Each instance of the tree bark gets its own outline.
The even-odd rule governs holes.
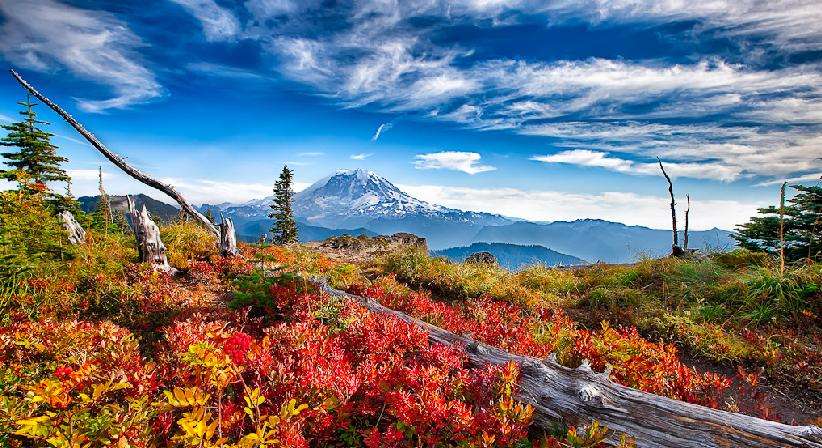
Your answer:
[[[155,270],[166,272],[173,272],[173,268],[169,265],[166,254],[166,248],[161,240],[159,228],[156,224],[150,217],[145,204],[139,212],[135,207],[133,198],[127,195],[128,211],[131,226],[135,235],[141,262],[150,263]]]
[[[220,244],[221,254],[224,256],[233,256],[238,254],[235,228],[232,219],[228,218],[221,214],[221,222],[219,226],[220,234]]]
[[[621,432],[635,438],[639,447],[661,448],[750,447],[822,447],[822,428],[814,426],[792,426],[740,414],[716,410],[638,391],[612,382],[606,373],[595,373],[586,362],[576,370],[558,364],[553,356],[543,359],[515,355],[447,331],[394,310],[385,307],[373,299],[349,294],[332,288],[322,279],[313,282],[330,295],[358,302],[371,311],[390,315],[421,327],[427,331],[432,342],[450,345],[464,346],[471,365],[502,364],[513,361],[519,364],[521,372],[517,394],[517,399],[534,406],[534,424],[549,431],[560,419],[572,425],[596,420],[615,431],[609,436],[611,442],[618,443]]]
[[[122,157],[108,149],[99,139],[86,129],[69,114],[58,105],[42,94],[12,69],[10,72],[20,85],[52,109],[81,134],[89,143],[109,160],[133,178],[164,193],[176,201],[184,211],[198,221],[219,238],[219,232],[213,224],[186,201],[184,197],[172,186],[157,180],[128,164]]]
[[[686,194],[687,203],[687,207],[685,213],[684,237],[683,238],[683,248],[687,253],[689,242],[689,223],[690,201],[690,196]]]
[[[781,185],[780,192],[779,224],[780,250],[780,273],[784,275],[785,267],[785,249],[784,226],[785,195],[785,191],[787,182],[785,182]]]
[[[85,243],[85,232],[71,212],[64,210],[59,214],[64,227],[68,234],[68,239],[70,243],[74,245]]]
[[[657,158],[662,172],[668,184],[668,190],[671,201],[670,205],[672,218],[672,250],[671,254],[675,256],[681,255],[683,252],[678,243],[677,223],[675,205],[675,200],[673,192],[673,185],[671,179],[666,172],[660,158]]]

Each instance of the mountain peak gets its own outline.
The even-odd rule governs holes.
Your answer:
[[[339,225],[342,220],[350,225],[376,218],[396,218],[411,214],[429,214],[441,212],[448,209],[416,199],[403,192],[389,181],[372,171],[357,169],[355,170],[338,170],[334,175],[319,180],[305,190],[296,194],[294,200],[294,210],[297,215],[306,217],[309,222],[325,225]]]

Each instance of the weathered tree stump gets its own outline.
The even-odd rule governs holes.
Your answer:
[[[59,214],[64,227],[68,234],[68,239],[70,243],[74,245],[85,243],[85,232],[71,212],[64,210]]]
[[[815,426],[793,426],[739,414],[709,408],[643,392],[611,382],[608,372],[600,373],[593,371],[587,362],[575,370],[558,364],[554,355],[544,359],[515,355],[445,330],[384,306],[373,299],[346,293],[332,288],[322,279],[314,279],[314,283],[330,295],[355,301],[371,311],[390,315],[421,327],[428,332],[431,342],[464,347],[469,361],[473,366],[498,365],[513,361],[520,365],[520,376],[516,398],[534,407],[534,425],[550,431],[560,420],[574,424],[596,420],[614,431],[608,440],[619,443],[619,433],[623,433],[635,439],[638,447],[663,448],[696,448],[717,447],[730,448],[799,447],[822,448],[822,428]]]
[[[232,219],[221,214],[221,223],[219,224],[220,236],[220,248],[222,256],[233,256],[238,254],[235,228]]]
[[[130,219],[130,223],[136,238],[139,255],[141,262],[150,263],[155,270],[166,272],[172,272],[173,268],[169,265],[166,254],[166,248],[161,240],[159,228],[151,218],[145,205],[138,211],[135,207],[133,198],[127,195],[128,207],[128,214]]]

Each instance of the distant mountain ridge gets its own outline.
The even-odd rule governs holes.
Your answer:
[[[489,252],[495,256],[500,266],[510,270],[517,270],[529,265],[542,264],[549,266],[572,266],[586,264],[586,261],[574,256],[561,253],[543,246],[533,245],[526,246],[504,243],[474,243],[466,247],[456,247],[431,252],[435,255],[443,256],[453,261],[462,262],[470,255],[479,252]]]
[[[432,248],[443,248],[470,243],[473,235],[486,226],[509,224],[515,221],[499,215],[488,213],[464,211],[431,204],[408,195],[384,178],[371,171],[359,170],[340,170],[333,175],[321,179],[294,196],[293,207],[295,217],[307,224],[332,229],[353,229],[362,228],[378,234],[391,234],[399,232],[407,232],[425,237]],[[221,212],[233,219],[238,229],[244,228],[248,222],[269,219],[271,197],[236,204],[202,205],[201,210],[211,208],[216,216]],[[244,236],[243,230],[237,230]]]
[[[592,262],[601,261],[613,263],[632,262],[642,256],[659,257],[670,252],[670,231],[595,219],[538,223],[513,219],[498,214],[466,211],[435,205],[415,198],[402,191],[386,179],[371,171],[357,170],[341,170],[316,182],[307,189],[295,194],[293,205],[295,216],[302,227],[304,242],[324,235],[333,236],[341,234],[389,234],[407,232],[426,238],[431,249],[436,251],[454,247],[469,247],[474,243],[505,243],[523,246],[536,245]],[[272,221],[267,217],[271,198],[262,198],[239,204],[202,205],[201,210],[211,209],[217,217],[221,212],[233,219],[241,239],[255,242],[261,233],[267,233]],[[690,232],[691,248],[727,249],[735,245],[728,231],[717,229]]]
[[[177,207],[155,199],[143,194],[131,195],[135,202],[135,206],[139,209],[144,205],[152,216],[162,221],[171,221],[180,213]],[[81,209],[85,212],[92,212],[96,210],[100,196],[82,196],[77,199],[80,204]],[[125,213],[128,207],[126,196],[121,196],[109,196],[109,201],[114,212],[119,213]]]
[[[612,263],[621,263],[634,261],[642,256],[658,257],[670,253],[671,241],[671,234],[670,230],[652,229],[641,226],[629,226],[624,224],[596,219],[583,219],[574,221],[559,221],[542,224],[530,222],[518,222],[503,226],[485,227],[474,236],[475,242],[492,242],[528,245],[533,244],[551,248],[560,252],[570,254],[592,262],[600,261]],[[689,232],[690,247],[702,249],[727,249],[736,245],[730,237],[731,232],[719,229]]]

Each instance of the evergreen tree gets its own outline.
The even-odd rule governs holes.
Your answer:
[[[102,229],[107,233],[109,229],[115,230],[117,227],[114,223],[113,211],[111,205],[110,199],[104,187],[102,173],[102,167],[98,167],[98,185],[99,197],[93,217],[97,227]]]
[[[787,260],[793,261],[805,258],[818,261],[822,258],[822,199],[822,187],[796,185],[791,187],[798,192],[794,197],[788,200],[784,210],[784,222],[785,256]],[[739,246],[750,250],[766,252],[777,256],[780,249],[780,228],[779,207],[771,206],[757,210],[760,216],[752,217],[749,222],[738,226],[737,232],[731,235],[737,241]]]
[[[7,135],[0,140],[0,146],[15,147],[17,151],[1,153],[5,164],[11,168],[7,170],[0,170],[0,178],[8,180],[18,180],[21,175],[29,179],[33,184],[35,188],[46,190],[47,182],[68,181],[69,177],[59,164],[68,160],[56,154],[57,147],[52,144],[50,138],[54,135],[37,127],[48,123],[38,120],[33,108],[37,104],[32,102],[29,95],[26,100],[17,103],[25,108],[19,113],[25,118],[21,121],[1,126],[7,131]],[[52,193],[51,196],[59,196]]]
[[[297,242],[297,227],[293,216],[292,205],[293,192],[292,187],[293,172],[285,165],[274,188],[274,197],[271,207],[272,211],[268,216],[274,219],[274,223],[271,229],[272,237],[275,244],[285,244]]]
[[[211,208],[207,208],[204,214],[204,215],[209,221],[209,222],[213,223],[215,222],[215,218],[213,212]]]

